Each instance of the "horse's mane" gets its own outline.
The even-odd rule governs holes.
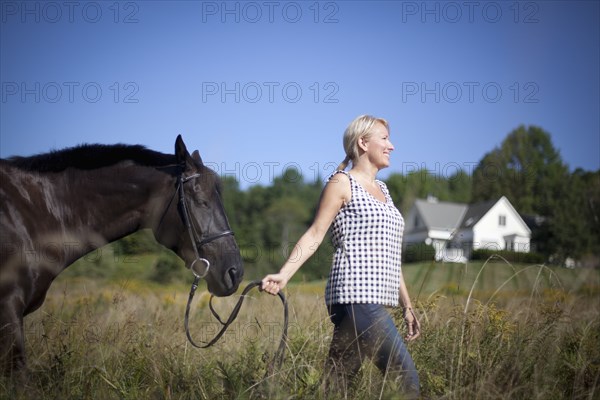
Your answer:
[[[13,156],[3,161],[13,166],[24,170],[42,172],[59,172],[69,168],[88,170],[110,166],[123,161],[129,160],[143,166],[165,166],[175,163],[175,156],[161,153],[148,149],[141,145],[131,145],[117,144],[113,145],[93,144],[84,144],[78,146],[27,157]]]

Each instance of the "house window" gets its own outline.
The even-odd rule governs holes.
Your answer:
[[[506,226],[506,216],[504,215],[500,215],[499,218],[499,226]]]

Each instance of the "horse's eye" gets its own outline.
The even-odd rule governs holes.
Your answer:
[[[203,208],[209,208],[209,204],[208,200],[202,197],[196,197],[195,202],[197,205]]]
[[[202,197],[203,195],[203,188],[201,185],[195,184],[194,186],[193,184],[193,189],[194,195],[198,197]]]

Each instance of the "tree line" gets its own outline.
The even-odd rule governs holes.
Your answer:
[[[520,126],[506,136],[501,145],[485,154],[471,173],[458,169],[451,176],[441,176],[424,169],[391,174],[385,181],[397,207],[406,215],[416,199],[432,195],[443,201],[470,203],[499,199],[504,194],[521,215],[533,226],[531,242],[533,251],[540,253],[547,264],[563,265],[567,257],[576,260],[582,265],[598,266],[600,257],[600,170],[594,172],[577,169],[571,172],[552,143],[550,134],[535,126]],[[228,217],[244,258],[246,277],[251,280],[278,270],[291,253],[295,243],[313,220],[324,183],[321,177],[309,183],[299,178],[298,170],[290,169],[285,171],[268,186],[256,185],[242,190],[236,178],[230,175],[223,177],[223,200]],[[301,280],[324,279],[329,271],[333,251],[330,241],[326,239],[297,275]],[[117,252],[140,251],[141,237],[126,239],[116,246]]]

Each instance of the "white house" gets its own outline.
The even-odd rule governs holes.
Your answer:
[[[468,205],[459,203],[441,202],[432,197],[417,200],[405,218],[404,247],[424,242],[433,245],[436,251],[436,260],[464,262],[469,258],[472,250],[479,249],[506,250],[522,252],[529,252],[531,231],[506,197],[502,196],[499,200],[485,202]]]

